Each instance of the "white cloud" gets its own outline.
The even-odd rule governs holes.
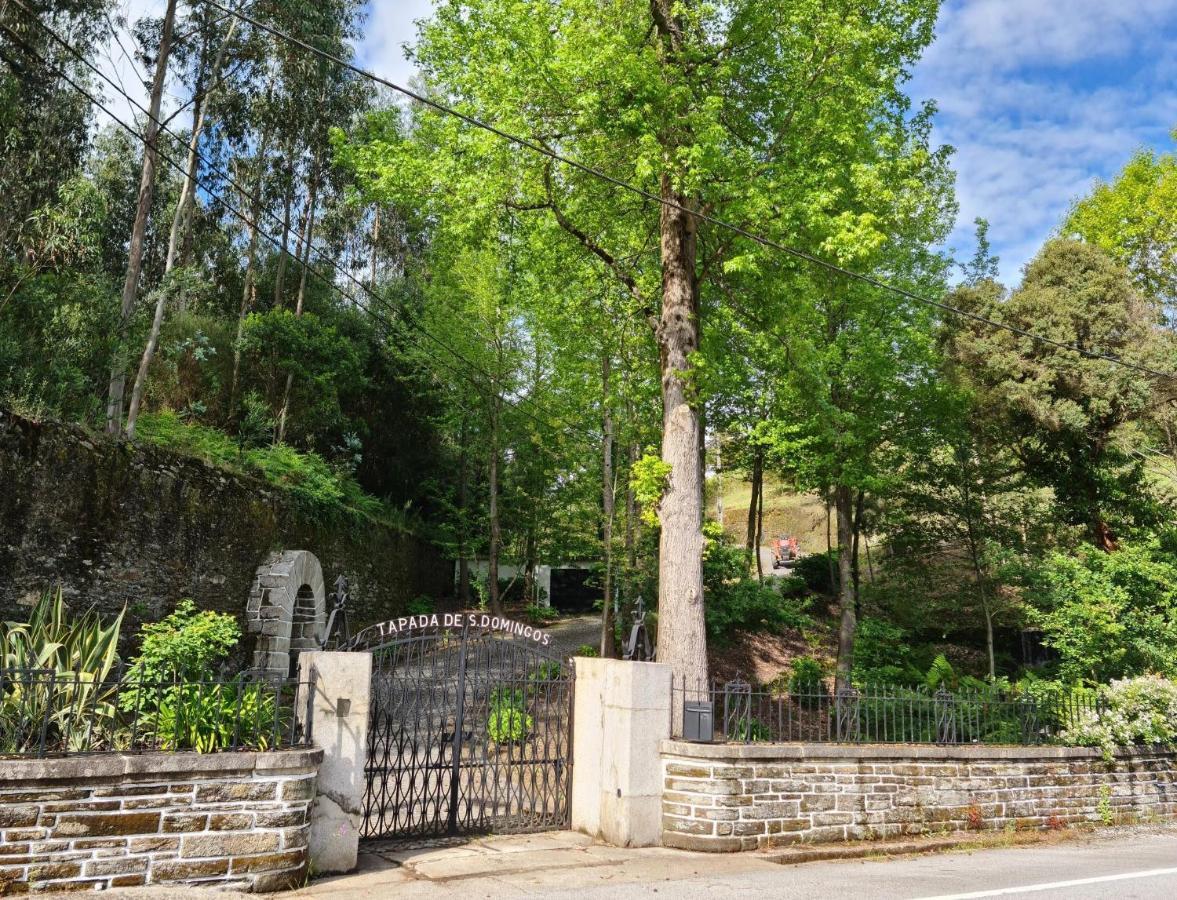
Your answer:
[[[955,146],[961,220],[950,242],[967,257],[972,245],[972,221],[977,215],[990,219],[993,245],[1002,258],[1002,274],[1007,282],[1016,281],[1019,270],[1052,231],[1072,201],[1086,192],[1096,178],[1111,176],[1139,146],[1168,146],[1168,134],[1177,124],[1177,21],[1177,0],[987,0],[945,0],[936,41],[916,70],[910,91],[915,98],[935,97],[940,107],[936,139]],[[432,0],[372,0],[357,51],[361,64],[399,84],[408,84],[414,72],[402,49],[416,38],[415,21],[430,14]],[[142,78],[114,44],[100,59],[103,69],[146,101]],[[161,15],[166,0],[120,0],[123,13],[131,23],[142,14]],[[111,90],[105,90],[117,115],[126,116],[130,107]]]
[[[369,5],[368,16],[358,54],[363,65],[395,83],[407,86],[414,72],[414,68],[403,53],[403,45],[412,42],[416,36],[415,21],[428,16],[431,10],[431,0],[396,0],[389,2],[375,1]]]
[[[1002,258],[1002,277],[1010,284],[1060,221],[1072,201],[1086,193],[1097,178],[1111,177],[1140,146],[1165,147],[1169,131],[1177,124],[1177,66],[1170,48],[1177,39],[1177,0],[1138,0],[1118,4],[1100,0],[1071,0],[1066,5],[1022,0],[948,0],[942,12],[937,41],[917,68],[910,92],[917,98],[933,97],[940,103],[936,139],[955,146],[961,216],[951,242],[966,257],[972,246],[972,220],[979,215],[991,220],[990,240]]]

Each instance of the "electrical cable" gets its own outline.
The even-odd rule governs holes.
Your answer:
[[[197,178],[196,183],[237,218],[253,229],[277,250],[282,253],[281,243],[278,239],[261,228],[259,224],[223,198]],[[62,70],[58,69],[56,73],[130,135],[146,146],[146,141],[141,134],[117,116],[103,103],[79,85]],[[307,271],[351,303],[365,311],[391,331],[396,331],[396,325],[371,306],[361,303],[312,266],[306,266]],[[505,395],[492,392],[492,396],[518,412],[556,433],[560,431],[558,427],[519,408],[518,403]],[[51,64],[24,41],[6,23],[0,23],[0,27],[27,53],[40,61],[43,65],[52,68]],[[476,387],[484,388],[464,371],[435,356],[428,358]],[[185,167],[168,154],[156,147],[156,155],[182,175],[186,173]],[[595,444],[596,436],[588,432],[575,432],[565,426],[567,432],[579,434]],[[386,301],[357,281],[375,300]],[[534,445],[555,457],[550,448],[541,443]],[[453,353],[457,353],[434,337],[435,341]],[[323,259],[322,251],[312,246],[318,256]],[[326,261],[342,272],[333,260]],[[134,105],[135,101],[124,94],[124,98]],[[462,408],[468,411],[468,407],[458,403]],[[354,279],[350,273],[342,273]],[[13,0],[19,4],[22,0]]]
[[[844,277],[957,316],[1012,333],[1039,343],[1074,352],[1088,358],[1102,360],[1167,380],[1177,380],[1177,374],[1161,371],[1108,354],[1086,349],[1076,344],[1055,339],[923,296],[868,275],[845,268],[806,251],[791,247],[706,213],[694,210],[559,153],[532,140],[516,135],[389,80],[340,57],[318,48],[244,13],[231,11],[215,0],[202,1],[235,16],[270,35],[296,45],[354,73],[391,89],[413,100],[499,137],[518,146],[563,164],[664,207],[688,214],[699,220],[736,234],[764,247],[792,256]]]

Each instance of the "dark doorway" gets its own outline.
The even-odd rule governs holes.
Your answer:
[[[552,568],[551,573],[551,605],[561,613],[584,613],[593,611],[594,607],[601,598],[601,588],[593,570],[578,568]]]

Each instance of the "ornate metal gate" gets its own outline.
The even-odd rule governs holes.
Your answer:
[[[438,626],[438,617],[425,617],[425,630],[402,627],[391,637],[382,625],[383,642],[374,647],[363,838],[377,838],[541,831],[567,827],[571,781],[571,719],[573,680],[571,665],[541,649],[547,637],[531,627],[481,614],[451,614],[441,621],[461,623],[456,627]]]

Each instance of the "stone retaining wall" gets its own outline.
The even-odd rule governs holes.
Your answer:
[[[321,749],[254,753],[246,752],[201,755],[190,753],[107,754],[44,760],[0,760],[0,894],[176,883],[197,884],[251,891],[275,891],[301,884],[307,871],[310,810]]]
[[[662,778],[663,845],[685,849],[724,852],[770,848],[794,844],[882,838],[942,831],[1061,827],[1086,822],[1118,823],[1160,821],[1177,818],[1177,753],[1145,749],[1123,752],[1109,765],[1091,748],[1033,747],[850,745],[714,745],[665,741],[661,751]]]
[[[127,608],[122,633],[128,641],[141,623],[160,621],[183,598],[192,598],[200,608],[230,613],[242,620],[258,568],[274,551],[308,550],[321,564],[328,589],[342,573],[351,580],[351,629],[403,615],[413,597],[449,598],[453,589],[453,565],[429,542],[391,527],[305,508],[288,492],[254,478],[233,473],[146,443],[131,444],[61,423],[31,421],[0,410],[0,621],[23,621],[38,595],[59,585],[72,609],[81,612],[94,604],[105,617]],[[242,642],[236,662],[248,666],[253,648],[251,638]]]

